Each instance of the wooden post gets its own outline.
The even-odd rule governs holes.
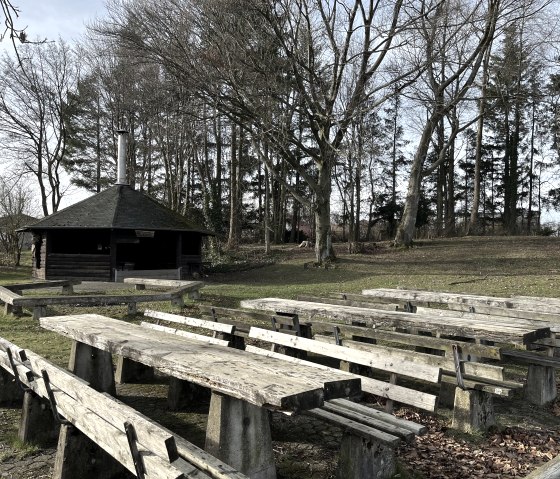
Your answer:
[[[14,379],[12,375],[2,368],[0,368],[0,404],[17,404],[21,402],[23,398],[23,391],[19,388]]]
[[[254,479],[276,479],[276,473],[273,454],[268,412],[266,409],[253,405],[245,401],[220,394],[212,392],[206,437],[206,451],[234,468]]]
[[[118,384],[131,383],[145,381],[151,381],[154,377],[154,371],[152,367],[143,364],[122,356],[118,356],[115,377],[115,382]]]
[[[79,377],[89,382],[91,387],[99,391],[107,392],[116,397],[116,392],[113,368],[112,357],[110,353],[77,341],[73,341],[71,355],[69,363],[69,370]]]
[[[524,396],[530,403],[541,406],[551,402],[556,398],[557,394],[555,369],[551,367],[531,364],[528,366],[527,381],[524,391]]]
[[[42,317],[46,316],[47,314],[47,307],[44,305],[38,305],[40,306],[35,306],[33,309],[33,318],[34,320],[38,320]]]
[[[192,404],[198,404],[201,402],[207,402],[210,398],[210,389],[198,385],[191,382],[179,379],[174,377],[169,377],[168,408],[172,411],[177,411]]]
[[[351,434],[344,434],[341,443],[339,461],[336,477],[338,479],[363,479],[368,478],[387,479],[392,478],[396,470],[396,463],[395,454],[393,448],[384,445],[371,439],[367,439]]]
[[[23,442],[29,442],[41,445],[46,445],[55,438],[58,432],[58,424],[55,423],[52,412],[45,401],[31,391],[26,391],[24,396],[21,419],[18,434],[18,438]]]
[[[495,424],[495,419],[492,398],[491,394],[476,390],[463,390],[457,386],[455,393],[455,400],[453,413],[452,428],[456,429],[462,432],[471,433],[478,431],[485,431],[491,426]]]

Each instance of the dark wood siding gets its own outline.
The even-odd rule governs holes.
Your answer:
[[[64,279],[68,278],[97,281],[112,281],[111,272],[110,255],[90,254],[72,254],[50,253],[47,259],[47,279]]]
[[[180,261],[180,265],[182,269],[182,279],[186,279],[191,278],[193,273],[201,274],[202,264],[202,259],[201,255],[181,255]]]

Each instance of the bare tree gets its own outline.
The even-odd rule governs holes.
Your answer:
[[[64,192],[60,175],[66,151],[67,131],[64,119],[71,107],[68,101],[68,91],[73,89],[77,74],[68,46],[61,42],[41,45],[25,45],[21,47],[22,56],[19,62],[6,54],[0,61],[1,76],[0,81],[0,144],[4,150],[6,160],[12,160],[20,175],[31,175],[35,178],[40,191],[42,209],[44,215],[57,211]]]
[[[472,2],[429,0],[424,0],[418,4],[422,11],[431,12],[420,16],[419,25],[416,35],[420,40],[419,49],[425,52],[425,71],[419,92],[421,101],[426,105],[427,118],[421,133],[412,163],[403,215],[395,236],[395,244],[408,246],[412,243],[419,203],[422,180],[426,174],[433,171],[446,160],[448,151],[459,131],[459,126],[455,123],[447,139],[438,152],[435,163],[426,168],[425,164],[431,140],[438,126],[465,98],[477,77],[481,64],[494,36],[496,25],[502,6],[502,0],[477,0]]]
[[[19,266],[24,242],[24,233],[17,231],[28,223],[33,219],[31,215],[33,211],[33,200],[31,191],[28,187],[20,182],[9,182],[5,180],[0,180],[0,245],[14,266]]]
[[[319,263],[333,256],[330,225],[330,211],[332,172],[339,149],[353,118],[369,99],[384,91],[386,86],[397,79],[409,78],[414,71],[403,70],[398,74],[386,71],[387,58],[400,31],[407,27],[400,16],[404,1],[378,2],[372,0],[326,2],[315,0],[204,1],[198,2],[148,0],[140,2],[112,3],[110,7],[111,19],[95,28],[101,33],[118,39],[120,44],[137,53],[139,59],[160,62],[166,69],[194,86],[198,94],[217,101],[217,108],[269,147],[276,155],[263,155],[264,162],[273,157],[281,157],[288,169],[297,173],[313,192],[316,229],[316,258]],[[304,118],[305,130],[303,137],[294,126],[295,117]],[[312,205],[285,182],[287,190],[307,207]],[[301,155],[313,160],[313,169],[302,167]]]

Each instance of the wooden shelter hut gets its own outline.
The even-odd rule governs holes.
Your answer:
[[[183,216],[162,205],[144,193],[136,191],[127,184],[124,156],[126,145],[124,132],[120,132],[117,184],[93,196],[44,218],[21,229],[32,233],[33,278],[42,279],[74,279],[100,281],[117,281],[127,276],[142,276],[179,279],[184,279],[200,272],[202,261],[202,242],[204,237],[213,233],[192,224]]]
[[[117,185],[41,220],[23,229],[33,234],[33,277],[40,279],[51,279],[70,278],[85,280],[111,281],[121,278],[126,271],[128,276],[138,275],[138,270],[161,277],[186,278],[200,271],[202,261],[201,250],[203,237],[211,233],[189,223],[184,217],[165,207],[146,195],[133,189],[127,185]]]

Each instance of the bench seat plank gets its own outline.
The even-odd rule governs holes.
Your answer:
[[[155,324],[146,322],[141,322],[140,325],[145,328],[153,330],[167,333],[172,334],[194,340],[225,347],[229,347],[229,341],[219,339],[178,329]]]
[[[145,310],[144,315],[151,318],[158,319],[194,327],[197,327],[207,329],[218,332],[228,334],[233,334],[234,326],[226,324],[195,318],[151,310]]]
[[[259,328],[252,327],[249,334],[249,338],[259,339],[281,345],[305,350],[306,351],[378,369],[430,382],[437,383],[441,376],[441,371],[439,367],[420,364],[415,364],[402,357],[398,357],[388,358],[384,352],[371,351],[366,355],[358,351],[328,343],[324,343],[310,339],[285,334]]]
[[[374,438],[380,443],[392,447],[396,447],[400,442],[400,438],[380,430],[378,430],[337,414],[320,408],[316,408],[305,412],[305,414],[318,418],[324,421],[340,427],[344,430],[350,430],[353,435],[358,435],[367,439]]]
[[[376,418],[351,409],[347,409],[345,406],[328,402],[325,402],[325,404],[321,409],[355,421],[385,432],[398,437],[408,442],[410,442],[414,439],[415,435],[410,429],[402,428],[386,422],[379,418]]]

